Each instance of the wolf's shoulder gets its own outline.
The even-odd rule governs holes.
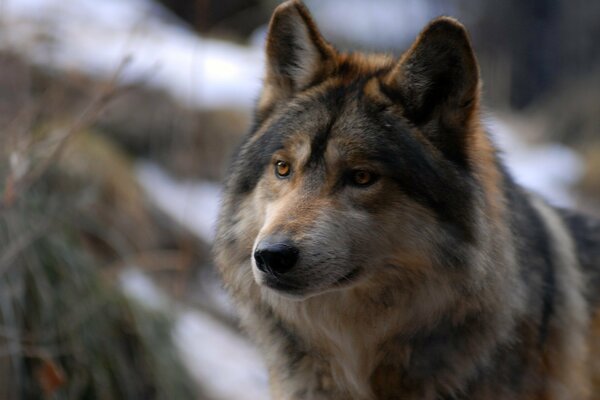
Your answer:
[[[594,217],[577,211],[566,209],[557,209],[557,213],[560,215],[568,229],[574,241],[576,254],[586,281],[587,293],[587,297],[595,306],[600,307],[600,218]]]

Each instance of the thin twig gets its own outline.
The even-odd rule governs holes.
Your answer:
[[[9,207],[34,183],[53,165],[56,163],[64,151],[70,139],[80,132],[94,121],[117,92],[118,84],[118,80],[122,72],[130,62],[130,58],[126,57],[119,65],[110,79],[101,89],[95,99],[84,110],[59,140],[59,142],[53,152],[34,169],[22,178],[14,183],[13,194],[8,202],[4,200],[0,202],[0,211]]]

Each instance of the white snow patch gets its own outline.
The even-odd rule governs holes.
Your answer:
[[[136,173],[141,186],[156,206],[179,223],[209,243],[214,239],[216,222],[219,210],[221,189],[220,185],[208,182],[196,181],[179,181],[171,177],[159,166],[150,162],[141,162],[136,164]]]
[[[211,398],[222,400],[261,400],[269,398],[268,387],[268,375],[262,359],[251,343],[242,336],[214,318],[201,312],[191,310],[172,301],[145,275],[138,268],[130,267],[125,270],[120,277],[121,285],[125,293],[146,306],[171,313],[174,317],[173,339],[183,363],[192,375],[201,385],[203,391]]]
[[[542,196],[552,204],[557,206],[570,207],[574,206],[576,202],[573,193],[572,188],[582,176],[583,170],[583,162],[576,152],[556,143],[552,143],[531,145],[523,141],[512,129],[509,124],[497,116],[491,117],[486,118],[486,124],[501,152],[501,156],[510,171],[517,182],[525,187]]]
[[[191,311],[180,313],[175,330],[175,339],[185,364],[198,381],[203,383],[206,387],[208,394],[219,399],[244,400],[260,400],[269,398],[268,387],[268,375],[264,364],[255,348],[250,345],[244,338],[230,330],[225,328],[217,321],[206,315]]]
[[[160,291],[161,290],[137,268],[132,266],[125,268],[119,277],[119,281],[125,293],[140,303],[149,308],[155,310],[162,310],[168,306],[170,301],[166,295]]]
[[[184,103],[196,107],[213,108],[227,106],[251,107],[259,92],[263,70],[262,44],[250,48],[221,41],[202,38],[178,22],[158,4],[149,0],[1,0],[0,5],[0,48],[7,47],[19,52],[38,64],[64,70],[76,70],[106,78],[112,76],[125,59],[129,60],[120,78],[123,83],[136,83],[141,81],[153,87],[165,90]]]

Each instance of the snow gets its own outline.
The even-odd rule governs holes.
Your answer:
[[[196,311],[170,301],[168,297],[145,275],[137,268],[132,266],[124,270],[120,277],[120,283],[125,293],[140,303],[152,309],[164,311],[174,316],[173,339],[182,360],[191,374],[201,385],[202,389],[211,399],[224,400],[257,400],[268,399],[268,378],[265,365],[255,348],[243,337],[210,315]]]
[[[268,375],[265,366],[256,350],[248,341],[238,334],[227,329],[217,321],[206,315],[193,311],[186,311],[179,315],[174,335],[183,360],[192,374],[205,386],[210,386],[205,389],[210,396],[218,399],[243,400],[255,400],[268,399]]]
[[[176,180],[156,164],[149,162],[139,162],[136,166],[136,173],[140,184],[152,202],[160,209],[179,223],[209,243],[213,241],[220,200],[221,186],[214,183],[198,181],[188,181]]]
[[[153,282],[148,279],[138,268],[132,266],[130,267],[124,268],[119,277],[120,284],[125,293],[129,296],[145,306],[145,307],[154,311],[160,311],[170,306],[169,299],[165,294],[161,292],[159,288],[155,286]]]
[[[128,60],[120,78],[123,83],[143,83],[156,88],[166,90],[183,103],[194,107],[215,108],[227,106],[250,108],[259,92],[263,70],[262,44],[246,47],[222,41],[202,38],[175,20],[168,12],[150,0],[1,0],[0,8],[0,47],[9,47],[23,53],[38,64],[65,70],[78,70],[106,78],[112,76],[124,60]]]
[[[540,195],[554,205],[565,207],[573,207],[576,203],[572,188],[583,175],[583,164],[581,158],[573,151],[564,146],[555,143],[537,144],[530,144],[526,142],[517,134],[518,128],[511,127],[510,122],[497,116],[489,115],[486,119],[486,124],[494,140],[501,151],[501,156],[516,181],[525,187]]]

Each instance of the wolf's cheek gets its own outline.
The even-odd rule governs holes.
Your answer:
[[[365,264],[369,270],[377,270],[383,267],[387,269],[390,264],[397,265],[412,264],[415,259],[435,253],[432,243],[438,242],[442,223],[431,211],[401,191],[388,186],[385,190],[359,204],[357,210],[361,211],[361,217],[355,220],[348,230],[352,239],[352,260],[359,260]]]

